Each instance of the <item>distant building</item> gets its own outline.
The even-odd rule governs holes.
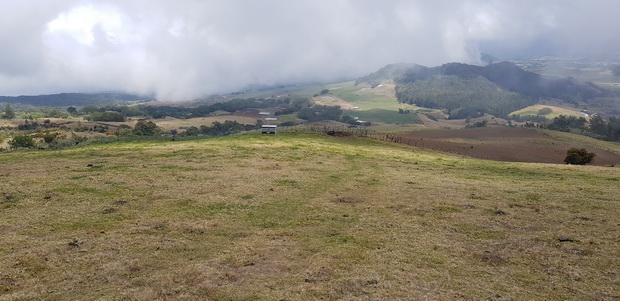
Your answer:
[[[261,133],[264,134],[276,134],[277,132],[277,125],[262,125],[261,128]]]

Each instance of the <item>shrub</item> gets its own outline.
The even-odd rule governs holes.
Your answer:
[[[552,109],[548,107],[543,107],[545,108],[541,108],[538,112],[538,115],[548,115],[554,112],[553,111]]]
[[[55,142],[57,135],[56,133],[46,133],[48,134],[44,134],[43,137],[44,142],[48,144],[53,144]]]
[[[591,162],[596,155],[596,154],[592,152],[588,152],[586,149],[582,148],[580,149],[576,148],[572,148],[567,151],[567,155],[564,161],[567,164],[584,165]]]
[[[12,149],[13,148],[34,148],[35,146],[34,140],[30,136],[24,135],[17,135],[19,136],[14,136],[12,140],[9,143]]]
[[[96,121],[109,122],[126,122],[125,117],[121,114],[117,112],[94,112],[89,115],[88,120]]]
[[[160,130],[158,126],[153,122],[152,121],[148,121],[140,120],[135,125],[133,130],[133,134],[139,136],[154,136],[158,134],[159,134]]]

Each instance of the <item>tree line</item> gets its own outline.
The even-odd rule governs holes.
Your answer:
[[[427,79],[417,80],[411,83],[401,83],[396,86],[396,96],[400,102],[412,104],[423,107],[445,110],[449,114],[451,119],[475,118],[485,114],[489,114],[500,117],[506,117],[509,113],[536,103],[536,100],[522,96],[516,93],[498,89],[497,85],[482,77],[462,78],[452,75],[442,76]]]
[[[554,118],[548,123],[541,126],[545,128],[558,131],[569,132],[590,136],[598,139],[610,141],[620,141],[620,118],[615,117],[611,117],[607,120],[598,115],[593,116],[588,122],[584,117],[580,117],[560,115],[560,116]]]

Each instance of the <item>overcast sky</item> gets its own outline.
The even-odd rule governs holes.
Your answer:
[[[498,56],[553,54],[597,55],[620,51],[620,0],[507,0],[503,1],[477,0],[190,0],[3,0],[0,15],[0,95],[28,95],[65,92],[124,91],[136,93],[153,93],[161,100],[181,100],[239,90],[251,84],[271,84],[332,81],[360,77],[390,63],[405,62],[433,66],[455,61],[469,63],[478,63],[480,50]]]

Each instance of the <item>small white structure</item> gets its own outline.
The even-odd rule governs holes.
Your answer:
[[[276,134],[277,130],[277,125],[262,125],[261,128],[261,133],[264,134]]]
[[[263,111],[259,112],[259,115],[269,115],[272,113],[268,112]]]
[[[267,117],[266,116],[265,121],[276,121],[279,119],[276,117]]]

